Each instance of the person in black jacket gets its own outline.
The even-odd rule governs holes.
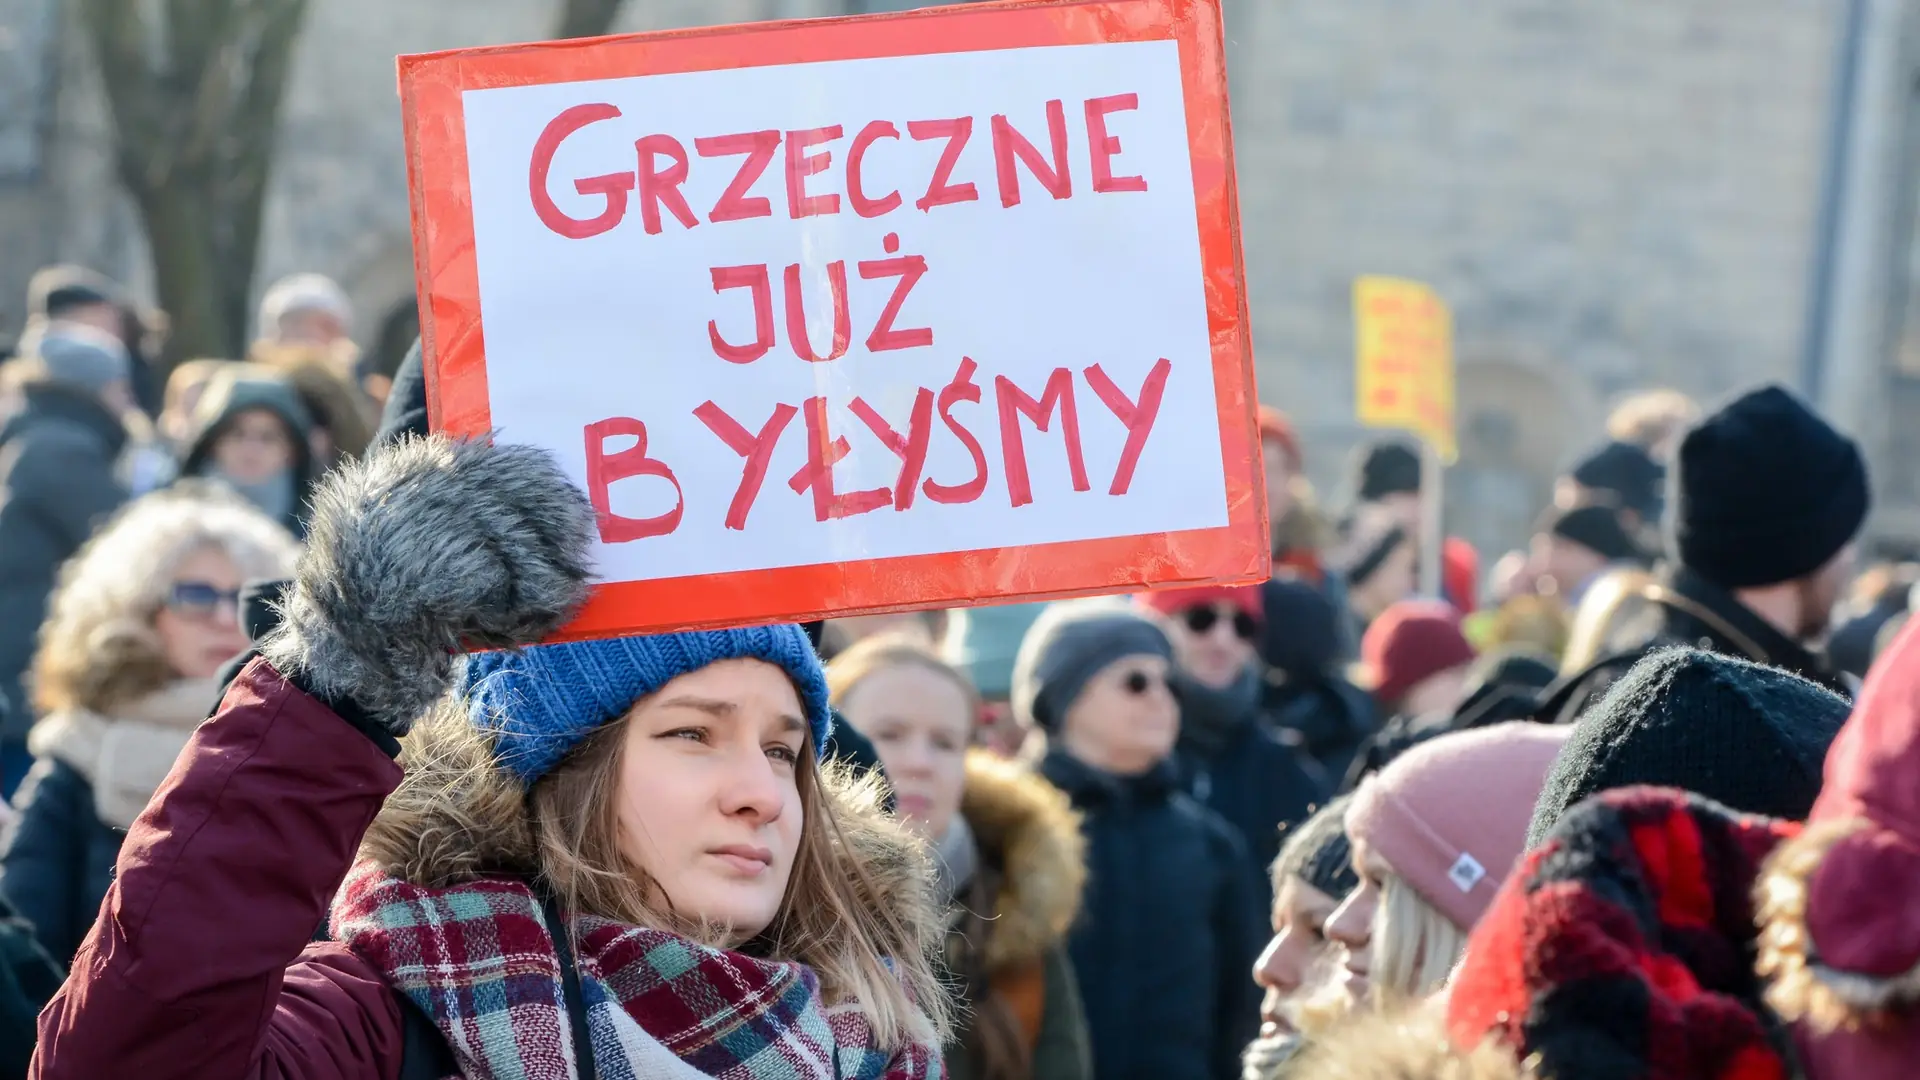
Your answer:
[[[1353,759],[1378,728],[1376,707],[1370,695],[1347,679],[1341,663],[1346,646],[1338,606],[1320,589],[1300,579],[1276,577],[1261,587],[1265,630],[1260,649],[1267,668],[1263,706],[1274,728],[1292,735],[1328,778],[1345,777]]]
[[[75,323],[52,322],[36,336],[31,353],[9,363],[9,377],[18,388],[22,409],[0,429],[0,694],[6,698],[8,719],[0,737],[0,794],[10,795],[32,761],[24,740],[33,716],[22,683],[58,569],[87,539],[97,523],[127,499],[127,491],[116,473],[116,464],[130,437],[121,416],[133,406],[127,379],[131,359],[116,338],[96,329]]]
[[[1067,946],[1083,996],[1097,1080],[1217,1080],[1239,1074],[1238,1056],[1256,1029],[1260,994],[1247,975],[1265,939],[1263,886],[1235,829],[1183,792],[1172,755],[1181,720],[1170,686],[1173,647],[1158,624],[1123,602],[1083,601],[1056,605],[1040,616],[1022,644],[1014,671],[1013,706],[1022,719],[1047,735],[1050,745],[1039,772],[1068,796],[1083,819],[1088,865],[1087,893]]]
[[[217,672],[246,642],[239,622],[238,589],[245,578],[290,574],[299,551],[290,534],[229,492],[203,483],[186,483],[136,500],[100,530],[64,569],[34,659],[31,678],[38,715],[28,739],[36,761],[16,800],[19,818],[0,847],[0,893],[35,929],[42,947],[63,964],[72,958],[107,892],[122,837],[153,794],[218,692]]]
[[[1853,544],[1871,506],[1867,470],[1858,447],[1787,390],[1771,385],[1740,396],[1686,434],[1676,457],[1668,531],[1674,565],[1647,588],[1648,617],[1623,628],[1608,655],[1562,684],[1543,702],[1542,711],[1566,722],[1578,716],[1638,659],[1660,646],[1687,645],[1784,669],[1849,697],[1853,687],[1815,650],[1828,629],[1840,591],[1851,575]]]
[[[1252,586],[1175,589],[1141,595],[1141,604],[1163,615],[1176,660],[1172,683],[1182,714],[1175,760],[1187,791],[1237,829],[1251,859],[1250,872],[1263,879],[1279,850],[1282,831],[1304,820],[1329,793],[1324,775],[1303,751],[1285,742],[1268,722],[1262,707],[1265,681],[1257,646],[1262,637],[1262,589]]]

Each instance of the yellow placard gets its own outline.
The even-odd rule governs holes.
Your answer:
[[[1356,336],[1357,417],[1364,425],[1409,430],[1424,439],[1450,464],[1457,456],[1454,413],[1454,375],[1451,314],[1447,306],[1430,287],[1417,281],[1370,275],[1357,278],[1353,289]]]

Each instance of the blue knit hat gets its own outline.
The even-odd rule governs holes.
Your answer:
[[[461,683],[473,724],[494,736],[496,760],[530,786],[562,760],[568,752],[600,726],[625,714],[637,700],[658,690],[674,678],[726,659],[756,658],[783,668],[793,681],[808,718],[816,757],[821,753],[832,724],[823,666],[805,633],[797,624],[626,637],[528,647],[518,652],[486,652],[467,657]]]

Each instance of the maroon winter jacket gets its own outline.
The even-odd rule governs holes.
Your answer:
[[[140,1080],[393,1080],[401,1065],[402,1025],[397,1001],[377,972],[338,943],[308,944],[371,821],[402,777],[397,763],[368,737],[257,658],[232,682],[216,718],[201,726],[120,849],[116,880],[64,986],[39,1019],[39,1046],[30,1076],[45,1080],[136,1077]]]

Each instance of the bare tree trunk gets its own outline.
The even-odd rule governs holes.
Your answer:
[[[145,225],[151,253],[159,304],[170,316],[171,342],[181,345],[179,357],[168,356],[168,366],[180,359],[200,356],[238,358],[246,341],[228,312],[228,275],[212,240],[218,227],[217,215],[194,185],[176,183],[136,194],[135,199]]]
[[[139,209],[146,229],[160,301],[172,320],[166,365],[191,356],[238,357],[244,351],[264,200],[274,153],[278,116],[306,0],[74,0],[94,47],[114,122],[119,175]]]
[[[608,34],[624,0],[564,0],[559,26],[554,35],[556,39],[566,39],[601,36]]]

